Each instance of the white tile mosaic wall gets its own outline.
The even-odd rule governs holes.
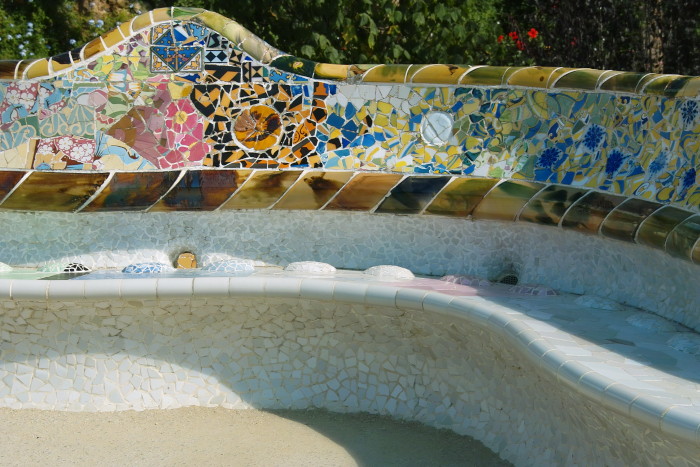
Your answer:
[[[33,266],[49,261],[79,262],[94,269],[103,267],[122,268],[133,263],[150,261],[172,263],[182,251],[191,251],[201,258],[214,258],[218,261],[231,257],[245,258],[283,266],[295,261],[322,261],[339,268],[363,269],[382,264],[400,265],[420,275],[470,274],[493,279],[506,269],[519,273],[521,283],[540,284],[568,292],[596,295],[644,308],[700,331],[700,290],[697,286],[697,265],[678,260],[658,251],[609,239],[532,225],[491,221],[476,222],[432,216],[403,216],[357,213],[282,211],[239,211],[206,213],[93,213],[81,215],[53,213],[0,213],[3,235],[0,239],[0,261],[10,264]]]
[[[3,301],[0,405],[7,407],[93,411],[200,406],[291,408],[321,407],[340,412],[364,411],[417,420],[478,438],[509,461],[524,465],[657,465],[661,462],[689,466],[700,453],[698,446],[661,434],[572,392],[554,376],[513,348],[510,340],[475,323],[425,311],[292,299],[236,299],[44,301]]]

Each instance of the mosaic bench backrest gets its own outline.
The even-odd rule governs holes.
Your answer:
[[[256,209],[319,209],[450,216],[533,222],[644,244],[694,262],[700,262],[700,114],[698,77],[561,68],[434,65],[337,65],[312,62],[278,51],[235,22],[210,11],[166,7],[144,14],[76,50],[46,59],[0,62],[0,210],[85,212]]]

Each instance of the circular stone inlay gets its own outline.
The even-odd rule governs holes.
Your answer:
[[[261,105],[255,105],[245,109],[237,117],[234,124],[234,134],[239,144],[247,149],[260,150],[268,149],[277,143],[281,134],[282,125],[280,115],[273,109],[267,106]]]
[[[454,120],[451,114],[440,111],[431,111],[424,115],[421,124],[420,130],[424,142],[430,145],[438,146],[446,144],[451,136],[454,124]]]

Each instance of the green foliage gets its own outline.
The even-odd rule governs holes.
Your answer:
[[[0,0],[0,56],[4,59],[36,58],[49,56],[61,53],[82,45],[133,17],[142,6],[140,2],[133,2],[133,8],[129,8],[124,1],[101,2],[97,3],[87,0],[76,1],[72,0]]]
[[[503,23],[509,31],[516,31],[521,35],[531,27],[538,29],[542,36],[542,46],[531,48],[526,51],[538,65],[581,67],[630,71],[662,72],[695,75],[700,74],[700,56],[696,53],[700,45],[700,2],[696,0],[582,0],[578,1],[548,0],[531,0],[526,3],[519,0],[503,0]]]
[[[143,11],[158,7],[175,6],[204,8],[235,19],[263,39],[288,53],[316,61],[339,63],[450,63],[458,64],[573,66],[642,71],[662,70],[668,73],[700,74],[700,56],[696,52],[700,45],[700,2],[693,0],[584,0],[577,2],[558,0],[495,0],[488,2],[476,0],[142,0],[0,0],[0,58],[29,58],[53,55],[83,44]],[[517,39],[509,38],[509,33],[517,34]]]

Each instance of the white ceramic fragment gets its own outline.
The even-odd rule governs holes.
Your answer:
[[[312,261],[304,261],[300,262],[294,262],[285,267],[285,271],[289,271],[306,273],[311,274],[333,274],[337,271],[335,267],[327,263]]]
[[[364,272],[364,274],[375,276],[380,280],[410,280],[415,278],[414,274],[409,270],[402,267],[391,265],[379,265],[368,268]]]

